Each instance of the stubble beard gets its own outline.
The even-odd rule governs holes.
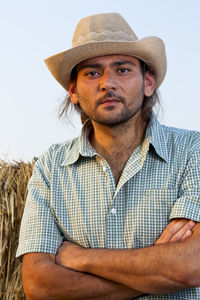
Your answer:
[[[142,107],[143,103],[144,95],[144,88],[142,87],[135,95],[133,98],[132,103],[138,103],[138,105],[133,107],[132,109],[131,105],[126,104],[127,102],[125,98],[116,95],[112,92],[107,93],[103,98],[98,99],[95,106],[93,110],[89,107],[83,108],[81,104],[82,103],[87,103],[87,98],[85,97],[80,97],[80,95],[78,95],[79,99],[79,104],[81,109],[89,118],[91,120],[101,125],[109,126],[112,127],[121,125],[126,123],[136,115]],[[98,113],[98,108],[107,97],[112,97],[116,99],[118,101],[122,102],[123,108],[118,114],[115,112],[113,107],[112,106],[106,107],[107,111],[110,111],[109,116],[110,117],[107,117],[101,113]]]

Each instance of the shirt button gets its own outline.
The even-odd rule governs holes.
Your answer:
[[[107,172],[105,171],[107,170],[105,166],[103,166],[103,172]]]
[[[113,209],[112,207],[111,212],[113,215],[116,215],[117,211],[114,207]]]

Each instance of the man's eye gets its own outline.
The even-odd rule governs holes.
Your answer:
[[[99,73],[96,71],[89,71],[91,72],[87,72],[86,75],[87,76],[93,77],[98,75]]]
[[[121,68],[117,71],[120,73],[126,73],[130,72],[130,69],[126,68]]]

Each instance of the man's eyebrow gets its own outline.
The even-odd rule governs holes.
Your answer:
[[[94,64],[87,64],[78,66],[78,71],[79,71],[86,68],[98,68],[102,67],[102,64],[96,63]]]
[[[86,68],[103,68],[103,64],[97,63],[93,63],[95,64],[85,64],[78,66],[78,72]],[[124,60],[120,61],[116,61],[111,64],[111,66],[120,66],[126,64],[133,65],[131,66],[135,66],[137,65],[133,62],[128,60]]]
[[[111,66],[120,66],[126,64],[133,65],[131,66],[135,66],[137,65],[133,62],[128,60],[124,60],[120,61],[117,61],[112,63]]]

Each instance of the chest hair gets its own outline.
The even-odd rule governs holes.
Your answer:
[[[106,158],[104,155],[104,157],[107,161],[112,171],[113,175],[114,176],[116,185],[118,183],[125,166],[134,149],[131,147],[130,149],[126,149],[125,153],[124,151],[117,153],[116,153],[113,155],[106,155]]]

